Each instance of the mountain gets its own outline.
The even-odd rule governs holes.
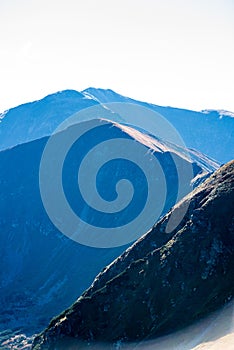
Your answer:
[[[220,168],[203,183],[181,201],[144,236],[98,275],[92,285],[73,305],[51,321],[48,327],[35,339],[33,349],[58,349],[62,343],[64,349],[71,339],[84,340],[89,342],[86,346],[96,341],[105,342],[138,341],[149,339],[167,333],[189,324],[218,308],[233,297],[234,289],[233,273],[234,261],[234,160]],[[171,216],[182,211],[189,201],[189,208],[179,227],[165,236],[165,228]]]
[[[89,88],[81,92],[90,98],[94,98],[99,102],[107,105],[112,102],[124,103],[128,103],[142,106],[161,115],[174,126],[174,128],[178,131],[187,147],[195,149],[222,163],[226,163],[234,158],[233,146],[234,128],[234,113],[223,110],[205,110],[200,112],[170,107],[169,106],[165,107],[132,99],[121,95],[109,89],[103,89]],[[118,111],[118,106],[111,105],[112,110]],[[147,129],[147,120],[145,124]]]
[[[178,185],[183,196],[216,169],[218,165],[196,151],[190,151],[190,160],[185,150],[126,126],[104,120],[92,120],[70,126],[56,135],[58,146],[46,165],[46,178],[49,182],[47,198],[52,198],[54,206],[60,203],[57,199],[58,185],[56,176],[49,177],[49,170],[55,168],[58,156],[62,151],[63,140],[70,140],[71,135],[86,128],[86,132],[68,153],[63,166],[63,187],[68,201],[74,212],[87,220],[96,218],[88,204],[83,202],[77,190],[77,174],[83,155],[100,143],[105,145],[105,141],[119,140],[117,151],[127,152],[124,141],[132,142],[134,146],[144,147],[146,166],[152,171],[149,180],[156,180],[156,186],[159,176],[158,169],[151,166],[155,158],[163,170],[168,194],[160,210],[157,197],[153,198],[153,208],[148,213],[146,219],[137,225],[138,235],[126,236],[126,243],[114,244],[108,249],[87,246],[78,241],[84,230],[78,229],[78,238],[74,241],[60,232],[59,226],[62,220],[68,228],[71,221],[66,222],[66,217],[61,220],[64,214],[63,210],[58,212],[56,221],[51,222],[42,201],[39,184],[41,159],[49,138],[45,137],[0,152],[0,184],[1,188],[0,205],[0,273],[1,305],[0,330],[10,329],[15,330],[20,329],[28,335],[42,330],[53,316],[69,306],[84,290],[88,288],[96,275],[107,265],[127,248],[131,242],[137,239],[151,227],[157,219],[157,215],[164,215],[178,200]],[[133,205],[128,205],[119,217],[113,210],[113,216],[105,217],[104,213],[99,223],[108,228],[121,226],[134,219],[144,207],[147,194],[145,178],[133,163],[117,159],[117,162],[110,162],[97,173],[97,187],[103,192],[99,193],[110,202],[116,198],[115,184],[123,178],[130,180],[134,189]],[[186,169],[192,169],[191,183],[179,183],[175,159],[181,171],[186,173]],[[91,164],[96,160],[105,160],[106,151],[98,151]],[[85,178],[87,188],[92,188],[89,179],[90,171]],[[108,244],[114,240],[115,235],[109,235]],[[136,151],[132,156],[142,158]]]
[[[113,114],[107,108],[103,108],[97,100],[74,90],[65,90],[47,96],[40,100],[18,106],[0,114],[0,150],[3,150],[30,141],[51,135],[60,124],[69,117],[81,110],[94,106],[96,106],[94,118],[103,117],[111,119]],[[120,121],[116,115],[115,117],[115,121]]]
[[[127,103],[143,109],[141,111],[141,124],[145,130],[152,130],[152,122],[159,122],[155,117],[158,113],[174,127],[180,135],[185,143],[186,147],[195,149],[200,152],[221,163],[225,163],[233,158],[233,138],[234,122],[233,113],[220,110],[221,111],[208,110],[197,112],[181,109],[169,107],[163,107],[122,96],[111,90],[89,88],[81,92],[71,90],[67,90],[52,94],[40,100],[22,105],[0,114],[0,150],[15,146],[19,144],[23,143],[51,135],[59,125],[69,117],[80,111],[81,111],[93,106],[93,110],[89,110],[90,115],[86,114],[85,119],[105,118],[119,123],[128,124],[134,127],[138,127],[133,117],[129,122],[128,114],[126,117]],[[153,112],[147,119],[145,115],[147,110]],[[84,116],[78,114],[77,118],[83,120]],[[123,106],[120,108],[120,102]]]

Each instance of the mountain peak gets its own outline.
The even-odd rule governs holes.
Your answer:
[[[84,95],[82,93],[72,89],[65,89],[67,90],[62,90],[48,95],[43,98],[44,99],[49,99],[58,97],[59,98],[84,98]]]
[[[90,87],[82,91],[83,94],[87,94],[93,98],[97,99],[98,101],[102,103],[121,102],[130,102],[131,99],[128,98],[114,91],[115,90],[99,88]]]
[[[45,136],[50,135],[60,123],[79,111],[95,105],[101,105],[113,112],[112,119],[116,118],[118,113],[116,105],[110,105],[115,102],[134,104],[152,112],[152,120],[146,117],[142,109],[142,120],[145,125],[145,130],[150,130],[150,125],[154,120],[153,113],[155,113],[168,121],[180,135],[185,143],[186,147],[195,149],[223,163],[228,161],[233,158],[232,136],[233,124],[233,113],[222,110],[218,111],[209,111],[197,112],[181,109],[169,107],[163,107],[132,99],[121,95],[110,89],[104,89],[91,87],[81,92],[70,89],[57,92],[49,95],[40,100],[27,103],[11,109],[0,115],[0,149],[5,149],[16,145],[25,142]],[[218,143],[220,147],[216,147]]]

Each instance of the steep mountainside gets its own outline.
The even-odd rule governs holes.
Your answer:
[[[108,267],[97,277],[90,289],[85,292],[71,307],[52,320],[49,326],[34,342],[34,349],[57,349],[61,338],[65,347],[67,337],[90,341],[119,341],[140,340],[157,336],[169,332],[186,325],[217,308],[232,298],[234,291],[234,282],[233,278],[234,260],[234,160],[219,169],[202,184],[180,202],[144,236]],[[166,236],[165,229],[167,223],[171,216],[181,211],[188,201],[190,202],[189,210],[178,228]]]
[[[39,187],[39,169],[42,152],[49,138],[44,138],[31,142],[0,152],[0,184],[1,188],[0,205],[0,264],[1,268],[0,275],[1,303],[0,330],[20,328],[28,334],[42,329],[54,315],[70,305],[91,283],[97,273],[119,255],[127,246],[108,249],[100,249],[88,247],[75,242],[62,235],[49,219],[42,203]],[[146,152],[150,151],[153,157],[157,157],[163,168],[169,193],[161,214],[165,214],[176,201],[178,180],[171,154],[176,156],[182,167],[189,163],[184,154],[184,150],[164,143],[127,127],[102,120],[98,122],[101,127],[98,133],[87,134],[86,138],[75,148],[66,161],[65,179],[63,184],[70,201],[89,216],[89,207],[78,201],[76,196],[77,176],[77,158],[80,151],[85,152],[105,138],[126,138],[146,147]],[[136,191],[138,193],[137,202],[130,212],[126,212],[117,223],[121,225],[122,221],[137,212],[142,205],[145,192],[145,187],[130,165],[124,164],[124,176],[134,182]],[[191,151],[192,167],[194,172],[193,176],[197,184],[218,166],[205,157]],[[101,190],[112,184],[117,174],[121,175],[122,169],[121,165],[114,164],[99,174],[99,183]],[[91,127],[95,120],[80,124]],[[49,163],[54,164],[54,158]],[[152,170],[152,177],[156,176]]]

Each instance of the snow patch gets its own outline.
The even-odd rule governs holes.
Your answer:
[[[0,113],[0,124],[8,112],[10,110],[7,110],[2,113]]]
[[[222,119],[224,117],[229,117],[234,118],[234,112],[228,111],[222,109],[218,110],[212,109],[208,109],[200,111],[205,114],[213,113],[214,112],[219,114],[219,119]]]
[[[97,101],[99,104],[100,102],[96,97],[91,94],[87,92],[82,92],[82,93],[86,98],[87,99],[91,99]]]

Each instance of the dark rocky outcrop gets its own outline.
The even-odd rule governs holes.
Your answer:
[[[218,170],[200,186],[178,204],[142,238],[137,242],[98,276],[91,287],[68,309],[59,316],[53,319],[47,329],[35,339],[33,349],[55,349],[61,340],[67,337],[90,341],[102,341],[106,342],[140,340],[157,336],[167,333],[184,326],[216,309],[232,298],[234,291],[234,282],[233,278],[234,260],[234,160]],[[164,234],[165,227],[172,213],[178,212],[190,200],[189,210],[178,228],[169,234]]]

